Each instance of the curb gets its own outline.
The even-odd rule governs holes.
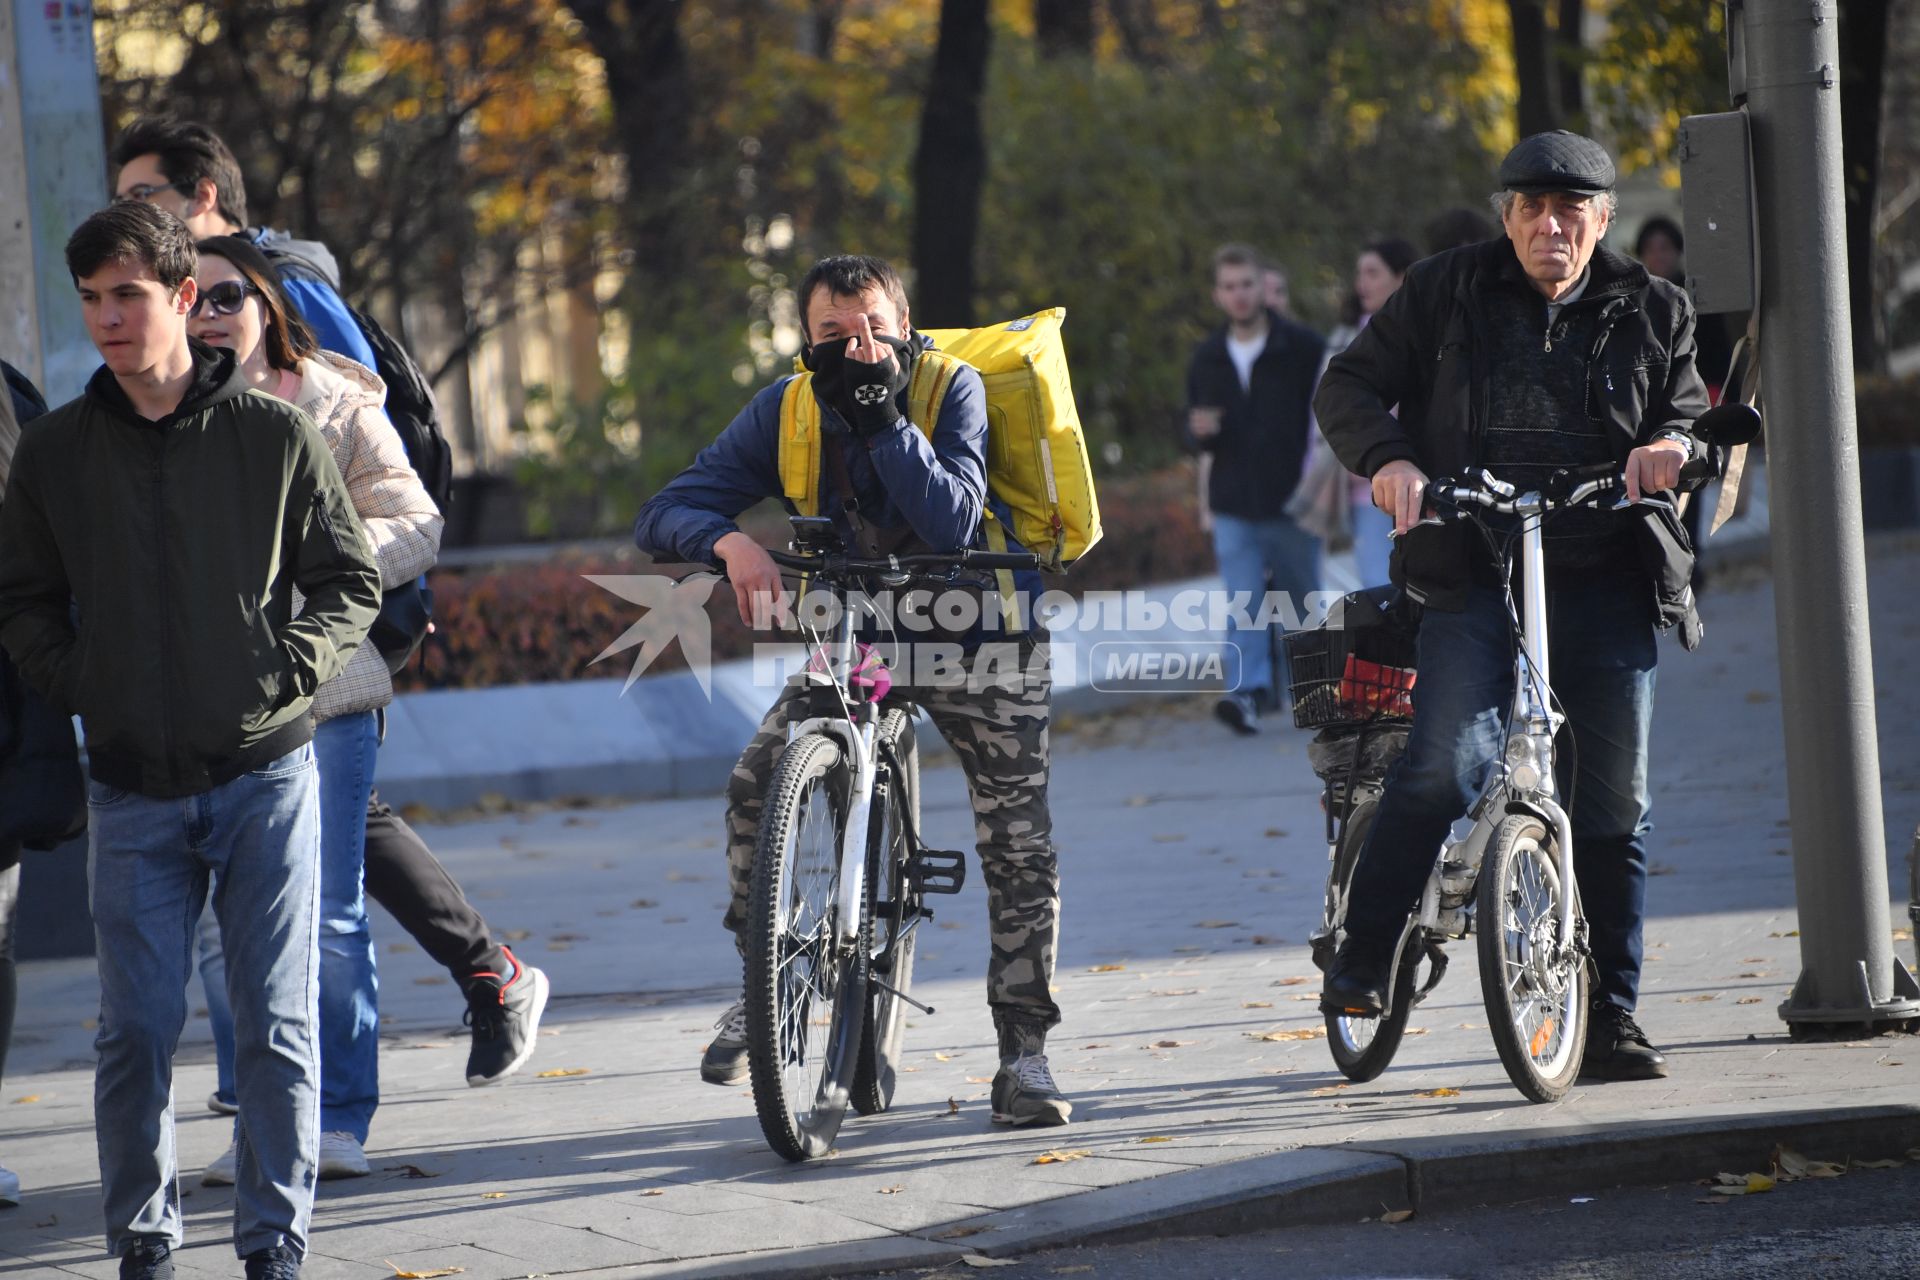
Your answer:
[[[1720,1172],[1765,1169],[1777,1144],[1821,1160],[1900,1158],[1920,1143],[1920,1104],[1741,1115],[1605,1126],[1586,1126],[1293,1150],[1129,1183],[939,1225],[917,1233],[775,1254],[743,1253],[694,1261],[645,1265],[623,1274],[681,1280],[721,1276],[784,1280],[880,1274],[945,1266],[973,1254],[1002,1260],[1064,1247],[1127,1243],[1167,1237],[1222,1235],[1377,1218],[1386,1211],[1445,1212],[1513,1203],[1562,1194],[1690,1181]]]

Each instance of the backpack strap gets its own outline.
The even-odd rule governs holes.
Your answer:
[[[966,362],[955,356],[931,348],[921,351],[915,361],[908,388],[908,418],[931,439],[941,407],[959,369],[967,366]]]
[[[803,517],[820,515],[819,488],[821,468],[820,444],[822,436],[819,405],[810,388],[812,373],[800,372],[790,379],[784,390],[781,403],[777,466],[783,492]]]

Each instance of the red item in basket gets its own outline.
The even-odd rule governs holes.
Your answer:
[[[1416,678],[1414,669],[1367,662],[1350,653],[1346,658],[1339,691],[1339,704],[1350,710],[1365,713],[1409,717],[1413,714],[1410,693]]]

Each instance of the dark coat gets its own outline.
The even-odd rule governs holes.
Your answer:
[[[1478,463],[1488,407],[1489,369],[1502,353],[1489,349],[1484,299],[1491,289],[1528,286],[1511,242],[1501,238],[1452,250],[1414,264],[1403,283],[1349,348],[1331,360],[1314,403],[1322,431],[1345,466],[1366,478],[1397,458],[1412,461],[1431,478],[1460,475]],[[1618,464],[1663,429],[1688,431],[1709,403],[1696,363],[1694,307],[1683,291],[1601,245],[1593,256],[1586,300],[1600,300],[1601,315],[1587,361],[1588,413],[1605,426]],[[1463,524],[1418,528],[1398,540],[1392,558],[1392,579],[1425,604],[1445,609],[1461,608],[1471,572],[1471,531]],[[1693,551],[1679,522],[1667,513],[1639,507],[1636,529],[1663,628],[1692,620],[1683,639],[1698,630],[1689,586]],[[1695,436],[1695,456],[1709,457],[1709,442]]]

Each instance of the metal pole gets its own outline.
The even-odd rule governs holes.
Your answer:
[[[1796,1033],[1822,1026],[1877,1024],[1920,1016],[1920,988],[1893,954],[1871,663],[1844,231],[1836,3],[1829,0],[1750,0],[1731,9],[1745,45],[1744,73],[1751,127],[1759,230],[1763,392],[1767,414],[1776,613],[1802,971],[1780,1015]]]

